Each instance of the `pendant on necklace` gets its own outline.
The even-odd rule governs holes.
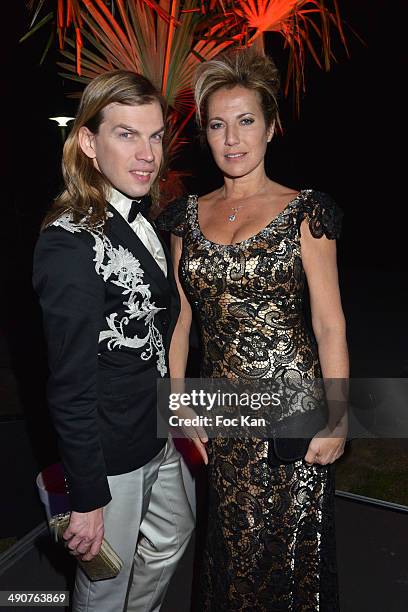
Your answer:
[[[236,220],[236,216],[240,207],[231,207],[233,212],[230,216],[229,214],[228,220],[231,222],[234,222]]]

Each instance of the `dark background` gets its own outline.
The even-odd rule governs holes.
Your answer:
[[[408,374],[406,264],[407,228],[405,210],[407,202],[405,185],[406,171],[398,161],[406,156],[402,132],[406,111],[404,49],[404,8],[402,2],[386,3],[381,0],[340,0],[339,5],[343,17],[366,43],[361,43],[346,25],[350,57],[336,44],[337,62],[329,74],[317,69],[311,59],[307,61],[306,78],[307,90],[302,100],[300,119],[294,115],[292,98],[280,100],[284,134],[274,139],[268,153],[267,170],[270,177],[293,188],[313,188],[330,193],[345,212],[344,230],[339,246],[339,267],[344,308],[347,320],[353,376],[399,376]],[[34,472],[57,458],[46,409],[45,396],[46,361],[39,309],[31,287],[32,253],[44,212],[60,188],[61,135],[56,124],[48,120],[49,115],[75,115],[76,101],[66,98],[65,92],[75,90],[76,84],[62,81],[56,71],[57,51],[52,48],[43,67],[38,65],[47,37],[46,30],[20,45],[17,40],[28,30],[29,17],[23,0],[14,0],[5,6],[2,33],[3,83],[2,144],[2,220],[0,234],[2,273],[1,280],[0,367],[14,374],[16,385],[12,392],[2,382],[0,431],[10,440],[4,424],[19,410],[23,416],[35,459]],[[220,179],[208,155],[193,143],[178,164],[194,173],[199,168],[199,176],[187,180],[188,191],[202,193],[218,186]],[[278,41],[269,36],[267,47],[283,70],[286,64]],[[17,444],[13,459],[17,463],[25,459]],[[1,480],[7,480],[7,463],[2,463]]]

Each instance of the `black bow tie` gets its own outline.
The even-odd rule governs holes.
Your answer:
[[[128,222],[131,223],[135,220],[139,212],[144,216],[146,216],[150,208],[151,204],[151,200],[149,196],[144,196],[138,200],[132,201],[130,209],[128,215]]]

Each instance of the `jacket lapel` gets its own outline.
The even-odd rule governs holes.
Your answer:
[[[106,224],[106,231],[107,235],[114,234],[120,244],[131,251],[139,261],[147,277],[145,281],[154,283],[157,291],[161,294],[169,294],[170,290],[170,285],[168,280],[171,269],[171,260],[169,264],[169,256],[168,251],[161,238],[157,235],[163,247],[167,263],[168,271],[167,278],[155,259],[140,239],[127,222],[114,207],[108,203],[108,211],[114,216],[108,217]]]
[[[180,298],[175,278],[172,259],[170,251],[161,234],[156,229],[154,222],[152,222],[153,226],[155,227],[156,233],[159,239],[166,257],[167,267],[167,278],[169,285],[169,289],[171,297],[171,301],[170,324],[167,336],[167,347],[169,350],[172,335],[179,316],[180,308]]]

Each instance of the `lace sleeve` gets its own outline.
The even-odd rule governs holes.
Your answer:
[[[178,198],[167,206],[164,210],[156,219],[156,224],[158,229],[170,232],[177,236],[183,237],[186,230],[186,216],[187,200],[186,196],[181,198]]]
[[[302,220],[307,219],[310,231],[314,238],[320,238],[324,235],[330,239],[338,239],[341,234],[343,211],[330,196],[324,193],[316,191],[312,191],[304,201],[299,211],[298,222],[298,226],[299,230]]]

